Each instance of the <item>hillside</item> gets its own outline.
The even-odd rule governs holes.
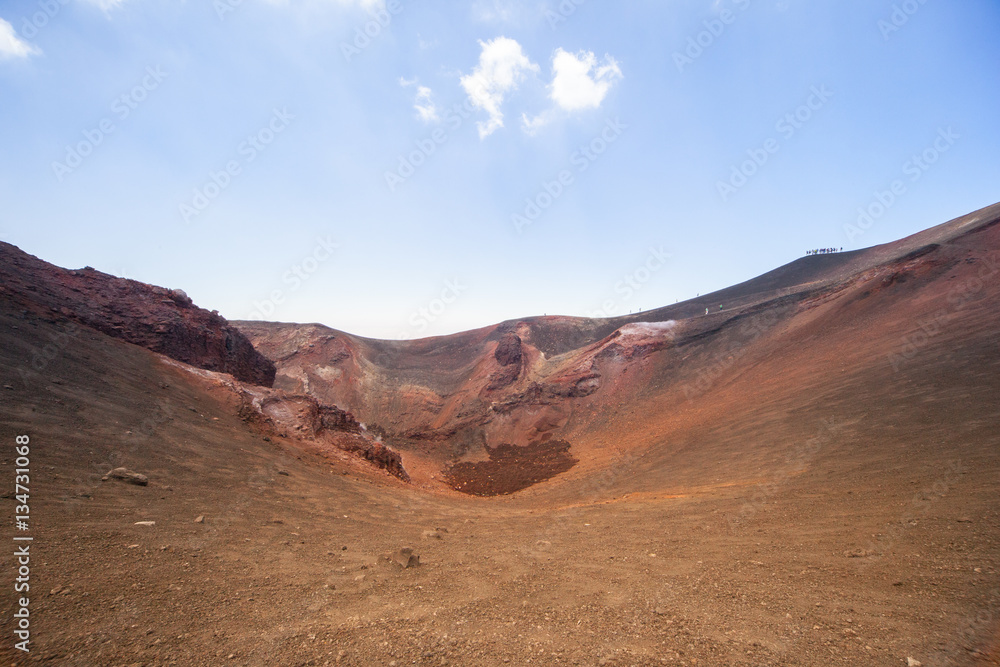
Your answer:
[[[453,465],[467,472],[487,461],[497,446],[515,445],[545,458],[545,443],[573,445],[570,451],[584,469],[603,462],[595,450],[627,430],[631,449],[658,443],[672,427],[658,416],[673,413],[695,398],[714,400],[717,388],[748,363],[765,363],[787,375],[797,370],[783,367],[801,348],[816,356],[817,348],[801,333],[824,326],[824,344],[842,346],[835,336],[875,317],[877,337],[865,337],[866,364],[883,367],[893,344],[905,337],[905,316],[889,319],[898,308],[912,309],[913,283],[920,283],[923,300],[933,293],[946,303],[951,281],[973,280],[995,245],[1000,206],[991,207],[894,243],[855,252],[804,257],[745,283],[684,303],[626,317],[601,320],[562,317],[530,318],[445,337],[408,341],[377,341],[314,325],[237,322],[238,327],[278,366],[276,387],[305,393],[354,413],[402,453],[415,481],[429,488],[469,483],[448,477]],[[525,476],[525,481],[549,478],[526,461],[515,462],[510,474]],[[496,353],[503,344],[517,357],[505,365]],[[883,301],[893,307],[882,313],[870,309]],[[897,337],[879,342],[885,330]],[[632,413],[644,414],[642,419],[625,418]],[[491,474],[505,474],[488,464]]]
[[[109,275],[88,267],[78,270],[66,270],[38,259],[9,244],[0,242],[0,294],[11,308],[19,308],[35,317],[58,316],[204,369],[228,373],[240,380],[258,385],[271,386],[275,372],[274,365],[254,349],[244,336],[217,313],[198,308],[182,290],[168,289]]]
[[[46,306],[61,289],[5,280],[0,296],[0,413],[7,443],[24,434],[31,439],[31,655],[0,643],[0,656],[13,664],[106,665],[436,665],[773,666],[1000,665],[1000,342],[995,331],[1000,304],[1000,205],[891,244],[849,254],[806,258],[705,299],[615,320],[531,318],[443,338],[376,342],[317,325],[235,323],[278,370],[271,389],[131,343],[118,329]],[[109,473],[120,466],[147,478],[143,486]],[[9,446],[0,460],[13,481],[15,456]],[[9,491],[0,501],[9,518],[20,501]],[[141,328],[129,313],[113,313],[124,329]],[[16,593],[7,585],[2,600],[12,610]]]

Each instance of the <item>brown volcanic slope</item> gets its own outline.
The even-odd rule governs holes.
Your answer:
[[[0,242],[0,297],[36,316],[57,313],[76,322],[201,368],[228,373],[240,380],[258,385],[272,386],[275,372],[273,364],[258,353],[242,334],[216,313],[199,308],[181,290],[171,290],[105,274],[89,267],[79,270],[66,270],[38,259],[9,244]]]
[[[568,441],[585,470],[604,465],[609,442],[628,432],[627,450],[648,448],[679,426],[674,413],[691,399],[726,388],[729,373],[765,361],[772,370],[794,358],[806,368],[827,351],[801,336],[816,335],[831,326],[839,334],[880,312],[869,312],[876,293],[910,311],[913,281],[919,282],[923,299],[938,289],[949,310],[948,280],[962,280],[984,256],[995,236],[1000,204],[892,244],[849,253],[806,257],[739,285],[685,303],[627,317],[599,320],[562,317],[531,318],[446,337],[409,341],[384,341],[361,338],[321,326],[241,322],[237,324],[278,367],[276,387],[308,394],[352,412],[404,454],[404,464],[418,483],[428,487],[447,485],[468,491],[472,469],[500,445],[529,446],[525,456],[545,443]],[[478,494],[508,492],[544,478],[542,460],[537,476],[521,461],[523,485],[515,484],[494,465],[485,466],[498,478],[494,491],[484,479],[472,484]],[[893,347],[901,347],[901,332],[879,351],[878,366],[884,366]],[[899,329],[885,314],[873,325],[877,331]],[[861,340],[870,356],[876,342],[866,332]],[[786,367],[781,373],[796,374],[798,367]],[[454,477],[454,466],[463,471],[461,480]]]
[[[615,321],[536,318],[439,339],[405,342],[371,341],[317,326],[240,325],[278,365],[277,390],[348,409],[402,452],[412,485],[326,453],[307,438],[265,434],[239,416],[242,405],[220,379],[83,327],[26,383],[16,372],[52,340],[65,341],[66,319],[57,313],[39,314],[0,298],[3,439],[31,434],[32,654],[16,655],[9,642],[0,643],[0,657],[62,665],[506,665],[906,665],[908,657],[930,665],[1000,665],[1000,338],[1000,205],[891,245],[839,256],[808,258],[700,301]],[[99,477],[119,464],[150,476],[145,488]],[[421,565],[407,570],[381,557],[403,546],[415,547]],[[504,491],[552,475],[514,494],[487,497],[457,493],[447,485]],[[0,508],[12,517],[17,499],[6,498]],[[14,592],[7,586],[3,608],[14,608]],[[1,467],[13,478],[11,447]],[[702,315],[712,301],[726,309]]]

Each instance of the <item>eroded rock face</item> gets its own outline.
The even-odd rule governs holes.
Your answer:
[[[357,436],[340,438],[336,445],[342,450],[359,456],[403,481],[409,482],[410,478],[403,466],[400,454],[381,443]]]
[[[520,364],[505,366],[490,376],[486,389],[489,391],[496,391],[509,386],[517,380],[520,374],[521,368]]]
[[[520,364],[522,360],[522,342],[520,337],[512,333],[508,333],[501,338],[494,353],[494,357],[499,364],[504,367],[516,364]]]
[[[379,468],[404,481],[409,481],[409,476],[404,467],[401,455],[381,442],[366,430],[351,414],[337,407],[319,403],[313,396],[289,394],[279,390],[243,386],[233,386],[240,398],[239,416],[265,433],[333,447],[366,460]]]
[[[494,352],[494,358],[502,368],[492,374],[486,387],[487,391],[496,391],[507,387],[514,383],[520,376],[523,364],[522,339],[514,333],[507,333],[502,336]]]
[[[243,382],[271,387],[275,377],[275,365],[256,350],[245,335],[216,313],[197,307],[183,291],[167,289],[109,275],[88,267],[81,270],[66,270],[38,259],[9,244],[0,242],[0,297],[44,317],[62,317],[202,369],[228,373]]]

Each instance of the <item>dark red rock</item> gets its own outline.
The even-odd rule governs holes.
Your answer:
[[[511,333],[507,333],[501,337],[494,354],[496,361],[502,366],[509,366],[515,364],[520,364],[522,360],[522,343],[521,339],[518,335]]]
[[[249,388],[235,387],[240,399],[239,416],[248,423],[253,425],[263,433],[305,441],[330,445],[366,460],[403,481],[409,482],[410,478],[403,465],[401,455],[381,442],[364,428],[351,414],[337,407],[323,404],[311,395],[286,393],[282,390]]]
[[[340,449],[359,456],[365,459],[403,481],[409,482],[410,478],[403,466],[400,454],[379,442],[357,436],[338,439],[336,444]]]
[[[488,383],[486,387],[488,391],[496,391],[504,388],[514,383],[519,377],[521,370],[521,364],[509,365],[503,367],[498,371],[490,375]]]
[[[2,298],[51,319],[53,313],[115,337],[203,369],[228,373],[241,381],[271,387],[276,374],[274,364],[256,350],[241,332],[216,313],[197,307],[183,291],[168,289],[109,275],[88,267],[81,270],[69,271],[40,260],[7,243],[0,242],[0,283],[3,287]]]

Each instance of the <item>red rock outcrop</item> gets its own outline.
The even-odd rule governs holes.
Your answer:
[[[25,310],[46,316],[56,314],[107,334],[203,369],[228,373],[242,381],[261,386],[273,386],[276,366],[257,351],[245,335],[216,313],[197,307],[185,293],[109,275],[88,267],[81,270],[66,270],[43,261],[9,244],[0,242],[0,297]]]
[[[238,414],[247,422],[252,424],[263,432],[300,441],[307,441],[320,449],[324,446],[330,446],[364,459],[392,475],[404,481],[409,481],[409,476],[404,468],[400,454],[383,444],[378,437],[368,433],[366,427],[357,421],[350,413],[333,406],[321,404],[312,396],[291,394],[278,390],[228,383],[231,389],[239,395],[240,405]]]
[[[501,366],[509,366],[515,364],[520,364],[522,359],[522,341],[520,337],[512,333],[508,333],[501,338],[494,353],[494,357]]]

